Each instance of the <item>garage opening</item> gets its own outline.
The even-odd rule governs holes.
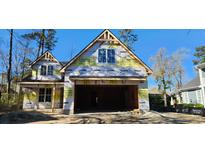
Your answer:
[[[138,108],[138,100],[137,96],[138,91],[137,90],[137,86],[125,86],[111,85],[113,86],[107,85],[76,85],[75,88],[75,98],[74,111],[75,113],[84,112],[99,112],[104,111],[102,112],[109,111],[119,111],[130,110]]]

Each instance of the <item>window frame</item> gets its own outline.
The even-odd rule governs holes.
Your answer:
[[[40,71],[40,75],[44,76],[47,75],[47,69],[46,65],[41,65]],[[44,67],[44,71],[43,69]]]
[[[100,48],[102,49],[98,49],[98,63],[106,63],[107,59],[106,53],[106,49],[104,48]],[[104,51],[104,53],[102,54],[99,52]],[[103,56],[102,58],[100,57]],[[100,56],[100,54],[101,54],[101,55]]]
[[[98,49],[98,63],[103,63],[114,64],[116,61],[116,54],[115,49],[111,48],[107,49],[103,48],[99,48],[101,49]],[[103,55],[100,55],[100,51],[102,51],[103,49],[104,53],[103,54],[104,58],[99,57]],[[111,50],[113,53],[114,54],[110,54]],[[110,58],[110,55],[114,55],[112,56]]]
[[[48,65],[47,74],[48,75],[53,75],[54,68],[53,65]],[[52,68],[52,69],[51,70],[51,68]]]
[[[38,102],[44,103],[47,102],[52,102],[52,88],[39,88],[39,93]],[[49,94],[48,92],[49,90]]]
[[[107,49],[107,63],[112,64],[116,63],[115,62],[115,49]],[[111,53],[112,53],[112,54],[111,55]]]

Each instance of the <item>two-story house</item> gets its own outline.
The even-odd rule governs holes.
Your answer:
[[[129,110],[136,109],[149,110],[149,106],[148,87],[147,78],[153,71],[138,57],[109,30],[105,30],[100,34],[80,52],[66,64],[63,64],[56,59],[49,51],[46,52],[38,58],[31,64],[32,74],[31,76],[23,80],[20,84],[24,92],[23,107],[25,109],[39,109],[43,108],[50,109],[62,108],[65,112],[74,113],[85,111],[118,110]]]

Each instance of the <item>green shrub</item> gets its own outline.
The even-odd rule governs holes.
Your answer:
[[[198,103],[194,105],[194,108],[199,109],[203,109],[205,107],[203,106],[205,105],[201,104]]]
[[[203,109],[204,107],[204,105],[202,104],[196,103],[198,104],[190,104],[185,103],[181,104],[178,104],[177,107],[179,108],[192,109],[192,108],[199,109]]]

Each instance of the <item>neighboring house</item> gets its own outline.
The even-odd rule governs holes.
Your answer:
[[[6,93],[7,87],[7,73],[0,73],[0,99],[2,94],[2,93]]]
[[[0,73],[0,84],[2,85],[6,85],[7,83],[7,73]]]
[[[205,107],[205,63],[201,64],[200,64],[195,67],[198,72],[196,77],[192,80],[186,84],[180,89],[176,91],[174,97],[172,97],[172,104],[179,103],[186,103],[191,104],[189,103],[196,104],[196,103],[203,104]],[[181,96],[181,100],[180,98]]]
[[[99,35],[79,53],[72,59],[64,65],[60,62],[48,51],[42,55],[31,64],[32,74],[31,76],[23,80],[20,84],[24,92],[23,108],[26,109],[33,108],[31,109],[52,108],[62,108],[65,112],[74,113],[89,110],[87,111],[100,110],[115,110],[136,109],[149,110],[149,106],[148,87],[147,78],[153,71],[139,58],[125,45],[112,33],[108,30],[105,30]]]

